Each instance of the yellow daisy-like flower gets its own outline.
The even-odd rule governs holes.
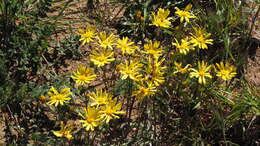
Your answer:
[[[175,7],[176,11],[175,14],[180,17],[180,22],[182,23],[184,20],[189,23],[189,19],[194,18],[195,18],[197,17],[188,11],[192,8],[192,5],[190,4],[186,6],[184,10],[180,10],[178,7]]]
[[[141,101],[146,97],[153,95],[154,95],[157,90],[156,91],[156,86],[153,86],[155,85],[151,82],[140,82],[142,83],[138,83],[137,86],[137,90],[133,92],[133,95],[138,97],[137,98]]]
[[[90,59],[96,66],[101,67],[107,64],[109,64],[116,59],[113,56],[114,54],[111,50],[102,48],[100,49],[96,49],[92,51],[90,55]]]
[[[82,113],[79,113],[79,115],[85,120],[79,120],[82,125],[86,130],[87,131],[92,130],[90,131],[94,131],[94,128],[98,126],[100,124],[99,111],[97,108],[93,107],[87,107],[82,115]]]
[[[137,46],[133,46],[134,42],[128,41],[128,37],[123,37],[123,38],[118,40],[117,45],[117,47],[121,49],[122,53],[123,54],[127,53],[125,54],[130,54],[134,53],[135,50],[139,48]]]
[[[176,71],[172,73],[175,73],[173,74],[179,73],[183,74],[187,73],[190,69],[191,65],[189,64],[188,64],[184,67],[182,67],[182,63],[179,63],[175,61],[174,63]]]
[[[203,61],[199,62],[201,61],[198,61],[198,70],[197,70],[193,68],[189,69],[192,71],[194,71],[190,73],[190,77],[192,78],[193,77],[199,78],[198,79],[199,84],[206,84],[206,78],[205,80],[206,76],[208,78],[212,78],[212,77],[209,72],[211,67],[210,65],[208,66],[206,65],[208,64]]]
[[[211,35],[211,34],[206,32],[204,29],[200,28],[194,28],[195,34],[190,34],[192,35],[191,39],[191,43],[193,43],[193,46],[197,46],[202,49],[208,49],[208,48],[207,44],[211,44],[212,46],[213,42],[213,39],[208,39]]]
[[[231,67],[227,61],[225,64],[222,62],[218,63],[220,64],[216,63],[216,65],[218,69],[216,72],[218,77],[220,77],[224,80],[227,81],[225,80],[229,80],[233,78],[236,74],[236,67],[231,65]]]
[[[42,95],[39,97],[38,97],[40,101],[45,102],[47,99],[47,97]]]
[[[51,87],[49,93],[48,91],[48,95],[50,98],[50,102],[49,100],[48,104],[53,105],[53,104],[57,107],[59,104],[64,105],[64,103],[68,102],[71,98],[68,97],[73,93],[70,92],[70,88],[63,88],[60,93],[53,87]]]
[[[107,49],[105,48],[109,48],[113,50],[113,46],[116,45],[116,36],[112,33],[108,36],[106,32],[100,32],[98,38],[97,36],[98,41],[98,45],[101,47]]]
[[[186,55],[190,50],[194,50],[194,48],[189,41],[189,39],[187,36],[186,38],[181,40],[181,42],[180,44],[176,38],[175,41],[177,42],[171,44],[176,47],[176,48],[181,54],[185,54]]]
[[[111,100],[109,103],[101,107],[100,112],[99,110],[100,115],[100,119],[104,120],[107,123],[109,123],[110,120],[114,118],[119,118],[119,116],[117,115],[121,114],[125,114],[125,111],[121,111],[122,104],[121,103],[117,103],[116,100]]]
[[[65,125],[62,121],[60,125],[61,129],[62,130],[56,131],[52,131],[55,136],[60,137],[65,137],[69,140],[71,140],[73,138],[72,133],[72,126],[70,125]]]
[[[96,76],[93,70],[94,69],[89,68],[85,66],[80,66],[73,74],[71,77],[72,78],[75,80],[77,85],[82,85],[87,84],[94,80],[95,80]]]
[[[160,8],[159,9],[157,12],[157,13],[156,15],[153,11],[152,14],[152,24],[150,25],[156,25],[154,26],[160,27],[169,28],[171,24],[170,20],[174,19],[172,17],[168,17],[170,13],[170,11],[169,10],[165,10]]]
[[[163,66],[162,67],[162,63],[163,63],[165,59],[162,59],[160,60],[156,58],[157,59],[151,59],[149,56],[148,61],[148,65],[146,69],[146,74],[147,74],[145,78],[147,80],[152,82],[155,86],[159,86],[161,84],[165,81],[164,73],[163,71],[167,68]]]
[[[154,58],[158,58],[162,55],[163,51],[163,49],[160,45],[160,43],[161,42],[157,41],[152,42],[151,39],[148,43],[144,44],[144,49],[143,53],[148,54],[154,56]]]
[[[98,105],[97,106],[108,104],[110,100],[112,100],[113,95],[109,93],[105,92],[107,91],[102,91],[101,89],[99,90],[94,91],[96,92],[91,92],[87,95],[92,101],[93,102],[89,105],[94,106]]]
[[[93,40],[96,36],[96,28],[92,26],[88,25],[87,24],[85,32],[83,29],[79,29],[78,31],[80,35],[81,36],[80,41],[82,41],[82,45],[86,45],[85,44],[93,41]]]
[[[144,16],[143,18],[141,11],[136,11],[138,12],[135,12],[136,21],[137,20],[141,22],[145,21],[144,20]]]
[[[119,71],[122,75],[121,79],[124,80],[128,78],[128,77],[133,80],[138,80],[140,79],[142,75],[139,73],[141,69],[141,68],[143,65],[138,61],[134,60],[130,60],[130,62],[126,61],[123,64],[119,65]]]

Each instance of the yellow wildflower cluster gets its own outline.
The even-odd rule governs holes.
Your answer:
[[[161,85],[165,80],[164,73],[165,67],[162,66],[164,59],[160,59],[164,53],[164,50],[161,44],[162,42],[149,40],[143,45],[143,49],[139,47],[132,41],[127,37],[120,38],[112,33],[108,34],[107,32],[95,32],[92,34],[96,34],[93,45],[97,45],[96,48],[91,50],[89,57],[91,62],[97,67],[104,67],[105,65],[109,65],[113,62],[120,61],[121,63],[117,65],[116,70],[120,75],[122,80],[130,79],[133,80],[136,87],[133,96],[141,96],[137,99],[144,99],[144,97],[150,96],[154,94],[157,86]],[[156,21],[155,25],[165,27],[170,26],[170,22],[171,18],[167,18],[170,11],[166,10],[160,9],[156,16],[154,13],[154,18],[157,22]],[[85,73],[85,77],[81,77],[81,80],[81,81],[77,81],[80,79],[75,77],[78,73],[74,73],[75,75],[71,78],[75,79],[77,84],[83,85],[83,83],[87,84],[90,79],[94,81],[94,73]],[[121,59],[124,55],[129,59],[122,60],[118,60],[118,52]],[[90,26],[86,28],[96,28],[91,26]],[[86,80],[84,83],[82,80]],[[143,92],[145,94],[139,94]],[[164,19],[168,19],[165,21]],[[144,54],[145,56],[141,55]]]
[[[184,67],[182,67],[182,63],[179,63],[175,61],[174,63],[174,67],[175,71],[172,73],[176,74],[179,73],[183,74],[188,73],[190,78],[194,78],[194,77],[198,79],[198,83],[201,84],[206,84],[207,82],[206,78],[207,79],[212,79],[213,77],[211,73],[212,70],[211,70],[213,67],[216,74],[216,76],[226,81],[232,79],[236,74],[236,70],[235,66],[229,65],[229,63],[224,63],[226,64],[222,63],[224,62],[216,63],[217,68],[216,69],[214,65],[209,65],[204,61],[198,61],[198,67],[196,68],[191,68],[191,64],[188,64]]]
[[[96,90],[96,91],[91,92],[86,96],[89,97],[91,100],[91,102],[89,106],[85,109],[83,113],[79,113],[79,115],[84,119],[79,122],[83,124],[82,125],[86,130],[87,131],[91,130],[92,132],[94,129],[94,128],[105,123],[109,123],[109,121],[115,118],[119,118],[119,116],[117,115],[124,114],[125,114],[125,112],[121,110],[122,106],[122,104],[118,102],[115,98],[112,98],[112,94],[108,93],[105,91],[100,90]]]
[[[110,120],[119,118],[119,115],[125,114],[125,112],[121,110],[122,106],[123,105],[119,102],[118,102],[116,98],[113,98],[112,94],[102,90],[98,90],[88,93],[87,97],[91,99],[91,103],[85,108],[83,112],[79,112],[79,116],[83,119],[79,120],[79,121],[85,129],[87,131],[94,131],[95,127],[97,127],[105,123],[107,124],[111,121]],[[72,140],[72,129],[73,129],[72,125],[66,125],[65,126],[63,122],[61,122],[61,130],[57,131],[53,131],[53,134],[57,136],[58,137],[65,137],[70,140],[71,138]]]
[[[208,39],[208,37],[212,34],[205,32],[205,30],[201,28],[194,28],[195,34],[189,33],[192,35],[189,37],[187,37],[183,39],[182,38],[180,44],[179,42],[176,38],[175,41],[175,42],[171,44],[176,48],[176,51],[180,53],[185,55],[189,52],[193,50],[197,47],[200,49],[208,49],[207,43],[208,44],[212,45],[213,43],[213,39]]]
[[[170,10],[159,8],[159,9],[156,14],[153,11],[152,14],[152,24],[150,25],[154,25],[158,27],[169,28],[171,24],[170,20],[171,20],[175,19],[173,17],[169,17],[170,13]],[[189,12],[193,6],[190,4],[186,6],[184,10],[181,10],[177,7],[175,7],[175,12],[176,16],[180,18],[180,19],[181,24],[184,20],[189,23],[191,21],[188,19],[198,18],[195,15]]]
[[[147,39],[142,40],[140,45],[125,36],[121,37],[114,34],[103,31],[98,32],[95,26],[88,25],[85,30],[79,29],[80,40],[82,43],[81,48],[88,43],[89,52],[86,57],[88,66],[80,66],[69,76],[74,80],[71,88],[64,88],[59,91],[51,86],[47,96],[41,96],[39,100],[44,101],[48,100],[48,105],[60,106],[74,103],[72,111],[78,114],[79,119],[77,120],[86,131],[93,131],[102,125],[111,123],[111,120],[120,118],[120,116],[125,115],[125,107],[130,105],[129,99],[133,99],[132,106],[136,102],[142,102],[149,98],[157,96],[160,88],[168,84],[172,84],[177,76],[187,81],[205,85],[212,79],[219,77],[225,81],[230,80],[236,75],[236,67],[231,65],[227,62],[216,63],[216,65],[210,65],[210,63],[203,60],[197,62],[197,66],[192,57],[196,55],[194,50],[200,50],[196,53],[200,53],[201,49],[208,49],[208,45],[213,45],[213,39],[210,38],[211,34],[207,32],[205,28],[193,24],[192,20],[198,17],[191,13],[192,5],[189,4],[183,11],[175,7],[175,14],[177,18],[170,17],[170,10],[165,10],[160,7],[158,11],[151,14],[151,25],[171,31],[171,22],[180,18],[180,22],[191,27],[187,31],[171,37],[170,42],[160,41],[155,38],[151,40]],[[53,134],[59,137],[65,137],[68,139],[72,139],[72,132],[73,126],[64,124],[62,121],[60,125],[61,130],[57,131],[53,131]],[[128,94],[122,93],[115,93],[110,89],[117,87],[117,82],[123,82],[124,84],[120,84],[118,88],[126,84],[130,86]],[[75,86],[75,93],[73,94],[70,89]],[[71,95],[75,95],[72,101]],[[77,107],[75,103],[81,105]],[[127,97],[127,103],[124,102]],[[140,13],[137,18],[141,17]],[[126,107],[127,110],[132,108]]]
[[[210,70],[213,65],[209,65],[209,66],[203,61],[199,61],[198,64],[198,69],[193,68],[189,69],[192,71],[190,74],[191,79],[193,77],[194,77],[198,78],[198,82],[201,84],[206,84],[206,78],[212,78],[212,75],[210,74]],[[236,74],[235,70],[237,69],[233,66],[229,66],[229,65],[227,62],[224,66],[224,64],[222,61],[219,66],[218,62],[217,64],[216,64],[218,68],[219,69],[215,69],[216,72],[218,77],[222,78],[224,80],[229,80],[233,78]]]
[[[200,49],[208,49],[208,44],[211,45],[213,44],[213,39],[208,39],[211,35],[210,33],[206,32],[204,28],[198,27],[193,27],[194,33],[190,33],[190,36],[185,36],[185,38],[179,40],[175,38],[175,42],[172,42],[172,46],[174,46],[177,52],[178,52],[185,55],[192,50],[193,50],[197,47]],[[173,17],[168,17],[170,13],[170,11],[159,8],[159,9],[156,15],[153,11],[152,16],[152,24],[150,25],[154,25],[158,27],[170,28],[171,22],[169,21],[173,19]],[[175,12],[176,16],[180,18],[180,22],[183,24],[184,20],[189,23],[191,18],[197,18],[195,15],[188,11],[190,11],[192,7],[192,5],[190,4],[186,6],[184,10],[180,10],[178,7],[175,7],[176,11]],[[156,57],[160,52],[161,51],[154,49],[150,50],[151,48],[155,48],[159,45],[156,41],[153,45],[150,41],[148,45],[147,43],[145,47],[147,49],[146,53],[153,53]]]

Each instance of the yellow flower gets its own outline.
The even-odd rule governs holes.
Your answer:
[[[97,36],[98,41],[98,45],[101,47],[106,49],[107,48],[113,49],[113,47],[116,43],[115,44],[116,40],[116,36],[112,33],[108,36],[106,32],[100,32],[98,38]]]
[[[82,85],[87,84],[94,80],[96,77],[96,75],[95,75],[93,70],[92,69],[85,66],[81,66],[76,70],[78,71],[75,71],[71,77],[72,78],[75,80],[77,85]]]
[[[142,15],[141,11],[137,11],[135,14],[136,19],[139,21],[143,22],[144,21],[144,17]]]
[[[78,31],[80,35],[81,36],[80,41],[82,41],[82,45],[85,45],[85,43],[89,43],[89,42],[93,41],[93,40],[96,36],[96,31],[95,27],[90,27],[92,26],[88,25],[87,24],[86,29],[85,31],[81,29],[78,30],[80,31]]]
[[[176,11],[175,14],[180,17],[180,21],[182,24],[183,20],[184,20],[189,23],[189,19],[194,18],[195,18],[197,17],[188,11],[192,8],[192,5],[190,4],[186,6],[185,10],[181,10],[177,7],[175,7]]]
[[[142,83],[138,83],[137,86],[137,90],[133,92],[133,95],[138,97],[137,98],[141,101],[146,97],[153,95],[154,95],[157,90],[156,91],[156,86],[152,85],[154,84],[150,82],[140,82]]]
[[[212,77],[209,72],[209,71],[211,67],[210,65],[208,66],[206,65],[208,64],[203,61],[199,62],[201,61],[198,61],[198,70],[197,70],[193,68],[189,69],[192,71],[194,71],[190,73],[190,77],[192,78],[193,77],[199,78],[198,79],[199,84],[206,84],[206,79],[205,79],[206,77],[211,78],[212,78]]]
[[[158,58],[162,55],[163,49],[160,45],[160,43],[161,42],[157,41],[152,42],[151,39],[148,43],[144,44],[144,51],[142,51],[146,54],[152,55],[155,57],[153,58]]]
[[[87,107],[82,115],[82,113],[79,113],[79,115],[85,120],[79,120],[81,124],[82,122],[83,127],[85,127],[86,131],[90,131],[88,130],[94,131],[94,128],[98,126],[100,124],[99,119],[100,121],[99,116],[99,110],[93,107]]]
[[[67,97],[71,95],[70,88],[63,88],[60,93],[53,87],[51,87],[49,92],[48,93],[49,98],[50,96],[50,101],[47,103],[51,105],[55,104],[55,106],[58,106],[59,104],[64,105],[64,103],[68,102],[71,98]]]
[[[150,25],[154,25],[158,27],[162,27],[169,28],[171,24],[170,20],[174,18],[170,17],[168,17],[170,13],[170,11],[169,10],[165,10],[160,8],[159,9],[156,15],[153,11],[152,14],[152,24]]]
[[[207,39],[212,35],[209,33],[205,32],[205,30],[201,28],[194,28],[195,34],[190,34],[192,35],[191,39],[191,43],[193,43],[193,46],[197,46],[202,49],[208,49],[208,48],[207,44],[211,44],[212,46],[213,42],[213,39]]]
[[[65,137],[70,140],[71,139],[74,137],[72,135],[71,132],[72,134],[71,129],[72,131],[72,126],[70,125],[64,125],[64,124],[62,121],[60,125],[61,129],[62,130],[56,131],[52,131],[55,136],[60,137]]]
[[[141,69],[141,68],[143,65],[138,61],[134,60],[130,60],[130,62],[126,61],[123,64],[119,65],[119,71],[122,75],[121,79],[124,80],[128,78],[128,77],[133,80],[139,80],[142,75],[139,73]]]
[[[191,46],[191,43],[187,40],[189,39],[187,36],[186,38],[181,40],[181,43],[179,43],[177,39],[175,39],[176,43],[172,43],[172,45],[176,47],[176,48],[181,54],[185,54],[186,55],[190,50],[194,50],[193,46]]]
[[[117,43],[117,47],[121,49],[122,53],[123,54],[127,53],[125,54],[130,54],[134,53],[135,50],[139,48],[136,46],[131,46],[135,43],[133,42],[128,42],[128,37],[123,37],[123,39],[119,39]]]
[[[216,65],[218,69],[216,72],[217,72],[217,76],[222,78],[222,79],[226,81],[227,80],[229,80],[233,78],[236,74],[236,67],[231,65],[231,67],[227,61],[225,64],[222,62],[219,63],[221,64],[216,63]]]
[[[161,66],[165,59],[161,59],[160,62],[157,58],[153,60],[149,57],[148,60],[148,65],[146,69],[146,74],[147,74],[145,78],[147,80],[152,82],[155,86],[159,86],[161,84],[165,81],[164,73],[163,71],[167,68],[163,66]]]
[[[94,91],[96,92],[90,92],[87,96],[92,100],[94,101],[89,105],[93,106],[97,105],[98,106],[106,104],[108,104],[111,99],[112,101],[112,97],[114,97],[109,93],[105,92],[107,91],[102,91],[101,89],[99,90]]]
[[[109,123],[110,120],[114,118],[119,118],[119,116],[117,115],[121,114],[125,114],[125,112],[123,111],[121,111],[122,104],[121,103],[117,103],[116,100],[111,100],[109,103],[101,107],[100,112],[99,110],[100,115],[100,119],[104,120],[107,123]]]
[[[175,61],[174,63],[176,71],[175,70],[174,74],[179,73],[183,74],[187,73],[190,69],[190,66],[192,65],[188,64],[183,68],[182,65],[182,63],[179,63]]]
[[[114,53],[110,50],[102,48],[103,49],[96,49],[91,52],[90,59],[96,66],[100,67],[110,63],[116,59],[113,57]]]
[[[46,96],[41,95],[39,98],[40,101],[45,102],[47,100]]]

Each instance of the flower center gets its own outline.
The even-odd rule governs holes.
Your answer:
[[[145,96],[146,95],[148,94],[148,89],[142,88],[141,90],[140,88],[140,93]]]
[[[129,69],[127,69],[125,73],[128,75],[131,75],[132,73],[133,72]]]
[[[106,109],[106,112],[108,115],[112,115],[113,113],[113,112],[110,107]]]
[[[90,123],[94,122],[94,118],[89,118],[88,117],[87,122]]]
[[[181,68],[180,71],[183,75],[185,73],[189,70],[186,68]]]
[[[129,47],[127,43],[122,43],[121,46],[121,48],[128,48]]]
[[[205,42],[204,38],[205,37],[201,36],[197,38],[197,40],[200,44],[204,44]]]
[[[98,60],[101,62],[105,62],[107,58],[106,57],[102,55],[103,56],[98,57]]]
[[[185,17],[189,16],[189,12],[183,11],[182,10],[179,14],[180,16]]]
[[[205,72],[199,72],[198,74],[200,77],[204,77],[205,76]]]
[[[78,78],[79,80],[84,81],[88,78],[87,77],[83,75],[79,75]]]
[[[60,94],[56,94],[58,95],[55,95],[54,99],[59,100],[63,99],[63,96]]]
[[[84,35],[85,38],[91,38],[93,35],[93,33],[91,32],[86,32]]]
[[[97,99],[98,104],[105,104],[106,103],[106,99],[102,97]]]
[[[188,46],[182,45],[177,47],[181,50],[185,50],[185,49],[189,47],[186,47]]]
[[[229,72],[230,71],[224,70],[223,70],[219,73],[223,76],[228,76]]]

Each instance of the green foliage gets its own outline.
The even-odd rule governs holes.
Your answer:
[[[55,54],[49,53],[51,46],[54,43],[53,38],[56,33],[56,29],[59,24],[56,19],[59,19],[67,5],[58,8],[61,11],[58,16],[49,17],[49,12],[53,11],[52,4],[58,2],[57,0],[26,0],[0,0],[0,83],[1,81],[0,90],[0,111],[6,114],[3,118],[5,133],[5,142],[11,144],[28,144],[30,135],[37,142],[37,135],[41,131],[43,131],[44,126],[51,128],[52,122],[43,112],[43,109],[37,101],[40,96],[48,91],[48,86],[44,85],[41,85],[41,82],[46,79],[42,74],[43,69],[46,68],[46,61],[56,65],[63,63],[58,57],[48,61],[46,58],[50,58]],[[61,42],[57,54],[62,53],[63,58],[73,58],[78,59],[81,55],[77,48],[79,43],[74,41],[79,39],[74,35]],[[42,133],[40,134],[48,139],[45,141],[53,141],[50,136]],[[55,12],[58,9],[55,6]],[[43,142],[42,139],[38,142]],[[55,67],[53,64],[51,68]]]
[[[33,75],[37,74],[38,69],[42,66],[42,56],[46,51],[48,47],[48,42],[52,33],[54,33],[55,25],[49,21],[45,21],[44,18],[47,17],[48,7],[52,3],[49,1],[33,1],[1,0],[1,27],[0,25],[1,30],[5,30],[1,35],[1,50],[3,53],[3,58],[8,61],[5,63],[11,71],[10,77],[15,78],[15,80],[25,80],[28,75]]]

